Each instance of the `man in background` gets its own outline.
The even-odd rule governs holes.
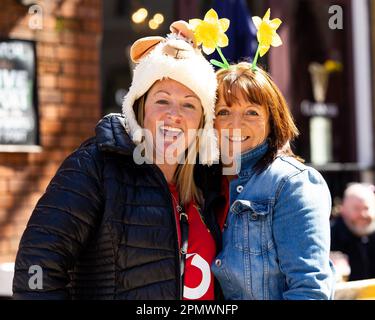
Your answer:
[[[355,183],[350,185],[345,191],[339,217],[332,220],[331,233],[331,251],[339,251],[347,255],[350,268],[350,272],[349,281],[360,280],[364,279],[375,278],[375,200],[374,187],[367,184]]]

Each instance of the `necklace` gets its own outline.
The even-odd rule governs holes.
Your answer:
[[[175,203],[175,208],[176,206],[177,212],[181,213],[180,212],[182,211],[182,207],[181,206],[174,196],[172,192],[171,191],[171,195]]]

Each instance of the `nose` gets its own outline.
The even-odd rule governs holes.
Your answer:
[[[360,209],[353,212],[353,214],[351,218],[352,222],[359,225],[367,225],[371,220],[368,210],[364,209]]]
[[[179,106],[176,104],[171,104],[171,105],[168,111],[168,117],[172,120],[177,123],[180,123],[182,120],[182,115],[181,115]]]
[[[242,125],[243,118],[242,117],[239,113],[234,113],[232,117],[232,125],[233,129],[241,129]]]
[[[367,209],[362,209],[361,211],[360,209],[359,216],[363,219],[368,219],[370,217],[369,212],[369,210]]]

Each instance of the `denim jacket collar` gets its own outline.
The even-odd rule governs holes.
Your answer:
[[[251,172],[256,163],[265,155],[268,150],[269,146],[269,144],[267,140],[260,145],[255,148],[245,152],[238,156],[235,161],[238,165],[240,163],[239,177],[246,176],[250,175]]]

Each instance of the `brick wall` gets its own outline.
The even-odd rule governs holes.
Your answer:
[[[28,12],[29,8],[21,5],[15,0],[1,0],[0,13],[0,37],[33,40],[37,41],[38,90],[40,125],[40,141],[43,151],[39,153],[0,153],[0,263],[14,261],[20,238],[32,211],[37,201],[43,193],[50,180],[65,157],[69,154],[84,140],[93,135],[95,126],[101,115],[100,103],[99,52],[102,28],[101,13],[101,0],[87,0],[37,1],[43,11],[43,28],[39,30],[30,28],[29,23],[31,16]]]

